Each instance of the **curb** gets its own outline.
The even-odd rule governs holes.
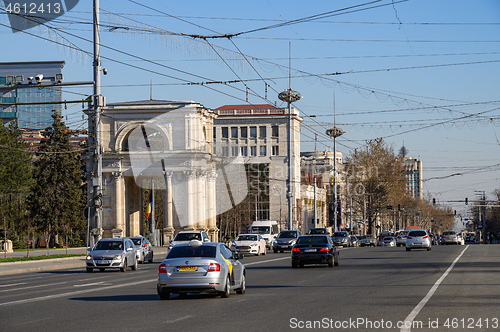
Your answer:
[[[50,271],[71,268],[82,268],[83,271],[85,267],[85,256],[77,256],[71,257],[50,259],[27,261],[16,262],[0,263],[0,276],[33,272]],[[154,256],[158,258],[158,255],[166,255],[169,250],[165,247],[159,247],[154,249]],[[32,266],[27,266],[28,264],[32,264]]]

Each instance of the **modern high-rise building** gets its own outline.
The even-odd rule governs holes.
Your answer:
[[[414,198],[423,198],[423,185],[422,164],[421,160],[414,159],[410,157],[403,157],[403,164],[405,168],[406,172],[406,190],[409,195]]]
[[[8,62],[0,63],[0,96],[1,100],[0,109],[0,115],[4,124],[16,120],[20,129],[44,129],[52,124],[52,120],[51,116],[54,109],[61,111],[61,104],[56,103],[62,101],[62,94],[61,87],[44,87],[36,86],[40,83],[57,83],[62,81],[62,69],[65,65],[65,61],[42,61],[38,62]],[[25,87],[28,85],[32,85],[32,87]],[[23,88],[19,88],[22,84]]]

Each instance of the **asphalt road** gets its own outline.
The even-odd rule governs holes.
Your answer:
[[[468,245],[462,246],[435,246],[431,252],[419,250],[407,252],[402,248],[347,248],[341,250],[340,266],[331,268],[324,266],[307,266],[301,269],[291,269],[290,254],[269,253],[265,256],[243,258],[242,263],[247,267],[247,292],[243,295],[232,294],[227,300],[211,294],[191,294],[184,298],[173,295],[169,301],[161,301],[156,293],[157,267],[162,257],[156,257],[153,264],[139,265],[139,270],[122,273],[117,271],[86,273],[83,268],[11,275],[0,277],[0,331],[168,331],[172,329],[186,331],[286,331],[304,329],[308,330],[359,331],[500,331],[500,245]]]

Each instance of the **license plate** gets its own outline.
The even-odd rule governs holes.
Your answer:
[[[107,260],[103,260],[97,263],[101,264],[109,264],[109,261]]]
[[[178,270],[181,271],[197,271],[197,266],[181,266],[183,267],[178,267]]]
[[[318,250],[316,249],[305,249],[304,252],[315,252]]]

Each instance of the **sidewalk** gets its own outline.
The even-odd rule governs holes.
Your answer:
[[[0,276],[23,273],[42,271],[47,271],[63,269],[80,268],[84,271],[85,267],[85,256],[79,256],[77,257],[73,257],[32,261],[15,262],[7,263],[0,263]],[[167,247],[153,247],[154,257],[155,259],[162,258],[167,254]],[[86,248],[72,248],[68,250],[68,254],[83,254],[87,253]],[[27,252],[14,252],[12,253],[7,253],[7,257],[25,257]],[[66,254],[66,249],[51,249],[48,254]],[[48,251],[44,250],[45,251],[30,251],[30,257],[33,256],[46,255]],[[1,253],[1,257],[3,258],[3,253]]]

